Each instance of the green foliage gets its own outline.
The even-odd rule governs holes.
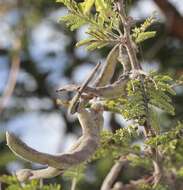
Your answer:
[[[130,120],[136,120],[138,123],[143,124],[144,122],[144,115],[146,114],[144,106],[142,92],[141,92],[139,84],[140,84],[138,80],[133,80],[128,83],[126,91],[127,91],[127,97],[125,98],[111,99],[113,100],[106,101],[106,105],[108,108],[110,110],[114,112],[120,113],[125,119]]]
[[[16,160],[16,156],[13,154],[9,152],[5,151],[1,151],[0,166],[1,167],[2,167],[7,164],[11,161]]]
[[[64,22],[70,29],[72,31],[77,29],[84,25],[89,26],[86,32],[90,37],[81,41],[76,44],[77,47],[84,45],[86,45],[88,50],[93,50],[101,48],[109,44],[116,44],[118,39],[121,35],[120,22],[119,14],[114,8],[114,0],[84,0],[83,2],[79,3],[73,0],[57,0],[57,2],[63,3],[67,7],[69,11],[67,15],[63,16],[60,20]],[[145,31],[155,20],[153,16],[145,20],[145,22],[139,27],[135,27],[133,30],[132,36],[135,42],[138,43],[142,42],[147,39],[155,37],[156,31]]]
[[[65,172],[64,173],[64,177],[70,178],[73,179],[73,178],[77,181],[79,181],[84,178],[85,175],[84,174],[86,167],[86,163],[82,164],[81,164],[77,166],[71,168]]]
[[[144,156],[140,156],[129,154],[127,157],[127,158],[130,162],[130,165],[134,167],[142,167],[147,168],[147,169],[152,167],[152,163],[150,159],[149,158]]]
[[[171,95],[175,95],[175,91],[172,88],[171,83],[172,79],[168,76],[164,75],[158,75],[154,73],[149,74],[151,75],[145,77],[143,81],[143,87],[140,79],[135,79],[128,82],[126,90],[127,94],[126,98],[121,98],[109,100],[106,101],[106,107],[110,110],[114,112],[120,113],[124,118],[128,120],[132,120],[136,121],[139,125],[143,125],[147,117],[149,117],[152,127],[158,131],[159,129],[157,110],[154,108],[158,108],[172,115],[175,115],[173,103],[172,102]],[[148,109],[148,114],[147,112]]]
[[[183,179],[183,167],[181,167],[181,168],[177,170],[177,176],[182,179]]]
[[[153,189],[151,185],[144,182],[143,182],[139,184],[138,183],[138,188],[136,189],[141,190],[169,190],[168,186],[163,185],[159,184],[155,187]]]
[[[171,85],[172,78],[166,75],[157,75],[154,73],[152,73],[152,78],[151,80],[147,80],[146,86],[147,90],[147,93],[149,97],[149,103],[154,106],[161,109],[166,112],[172,115],[176,114],[175,113],[174,107],[170,95],[176,95],[176,94]],[[152,84],[152,80],[154,81]]]
[[[45,185],[39,184],[41,183],[37,180],[34,180],[27,182],[24,184],[20,184],[20,183],[15,176],[11,176],[3,175],[4,176],[0,176],[0,182],[3,183],[7,184],[8,188],[7,186],[6,190],[41,190],[39,189],[44,190],[61,190],[61,186],[58,184],[53,184]]]
[[[172,160],[176,160],[177,163],[183,161],[183,150],[182,145],[183,145],[182,141],[183,137],[183,124],[181,123],[179,123],[176,127],[167,132],[157,135],[154,137],[149,138],[146,142],[146,144],[154,148],[158,148],[158,150],[160,150],[162,155],[166,156],[164,157],[170,159],[170,155]]]
[[[139,33],[135,40],[135,41],[137,44],[142,42],[148,39],[155,37],[156,33],[156,31],[151,31],[149,32],[143,32]]]
[[[120,129],[113,133],[109,131],[103,131],[101,134],[101,140],[99,149],[97,150],[95,154],[92,158],[91,160],[95,160],[107,157],[110,155],[111,160],[112,159],[115,159],[122,155],[127,155],[130,153],[139,153],[141,148],[134,144],[133,146],[132,144],[138,135],[134,126],[128,126],[130,127]]]
[[[1,176],[0,177],[0,182],[3,183],[10,184],[14,183],[18,183],[17,178],[14,176],[3,175]]]
[[[151,16],[145,20],[144,23],[141,24],[140,27],[136,27],[131,31],[133,32],[132,36],[134,39],[134,40],[137,44],[142,42],[150,38],[152,38],[156,35],[156,31],[147,31],[146,33],[147,28],[151,26],[156,20],[154,17],[155,16]]]
[[[72,31],[87,23],[86,20],[81,18],[82,17],[77,16],[74,14],[71,14],[67,15],[63,17],[62,18],[61,20],[65,22],[68,27],[70,27],[71,32]]]
[[[152,127],[156,132],[157,133],[161,132],[160,131],[160,126],[158,114],[157,110],[155,109],[151,106],[149,106],[149,117],[150,123]]]
[[[88,28],[86,32],[90,36],[89,39],[82,40],[82,41],[77,43],[76,46],[78,47],[82,45],[88,45],[87,49],[89,50],[93,50],[97,48],[101,48],[107,45],[112,42],[114,42],[116,34],[112,31],[117,30],[119,30],[119,20],[117,12],[113,11],[113,0],[85,0],[85,1],[81,3],[77,3],[73,0],[58,0],[56,1],[62,3],[68,8],[69,12],[67,15],[62,17],[61,20],[65,22],[68,27],[72,30],[78,29],[80,27],[84,25],[88,25]]]

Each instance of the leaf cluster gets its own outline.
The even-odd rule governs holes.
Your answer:
[[[132,80],[128,82],[126,90],[127,91],[127,95],[124,99],[123,97],[121,98],[109,100],[106,101],[106,107],[111,111],[119,113],[127,120],[133,120],[140,124],[142,126],[145,120],[146,111],[144,103],[144,98],[141,89],[141,85],[139,80]]]
[[[74,179],[73,178],[77,180],[78,181],[84,178],[85,175],[84,174],[86,167],[86,163],[84,163],[77,166],[73,167],[72,167],[64,172],[64,177],[70,178]]]
[[[173,89],[171,83],[173,81],[172,78],[166,75],[158,75],[154,73],[151,73],[153,82],[154,80],[154,85],[149,79],[146,84],[147,92],[149,99],[150,104],[174,116],[175,112],[171,97],[169,96],[173,96],[177,94],[176,93]]]
[[[151,16],[147,18],[139,27],[135,27],[132,31],[132,36],[134,40],[137,44],[142,42],[150,38],[152,38],[156,35],[156,31],[146,31],[156,20],[154,16]]]
[[[142,167],[143,165],[143,168],[147,168],[148,169],[152,167],[152,162],[148,157],[140,155],[128,155],[127,158],[130,162],[130,165],[134,167]]]
[[[115,40],[115,35],[113,31],[114,30],[118,30],[119,28],[119,21],[118,14],[113,9],[113,1],[115,0],[84,0],[83,2],[79,3],[73,0],[57,0],[57,2],[63,3],[68,9],[69,11],[67,15],[62,17],[61,17],[60,21],[61,19],[70,29],[72,31],[79,28],[84,25],[85,25],[89,26],[86,32],[90,37],[87,39],[81,41],[76,44],[77,47],[84,45],[88,45],[87,49],[89,50],[93,50],[97,48],[101,48],[107,45]]]
[[[0,176],[0,182],[6,184],[7,186],[6,190],[41,190],[39,189],[44,190],[61,190],[61,186],[58,184],[41,185],[40,186],[39,180],[33,180],[25,183],[24,185],[20,184],[20,183],[15,176],[11,176],[3,175],[4,176]]]
[[[122,155],[127,155],[130,153],[139,153],[140,151],[140,147],[134,144],[133,143],[137,137],[138,135],[136,130],[134,126],[127,126],[129,127],[119,129],[114,133],[113,133],[110,131],[102,131],[101,134],[101,139],[100,146],[91,160],[95,160],[99,159],[104,158],[110,155],[111,160],[112,159],[115,159]]]
[[[175,167],[173,168],[177,167],[177,171],[180,175],[181,173],[181,169],[179,172],[178,168],[179,170],[181,165],[182,167],[183,157],[183,125],[182,123],[178,123],[178,125],[169,131],[167,132],[165,132],[154,137],[148,138],[150,139],[145,142],[148,146],[155,148],[159,150],[161,154],[164,158],[164,163],[166,166],[166,168],[171,167],[169,168]]]
[[[169,76],[165,75],[158,75],[154,73],[151,73],[150,75],[144,78],[143,82],[139,79],[134,79],[129,81],[127,85],[126,91],[127,95],[125,98],[123,97],[116,99],[107,100],[105,104],[107,108],[111,111],[119,113],[126,119],[128,120],[132,120],[136,121],[139,125],[143,125],[147,117],[147,114],[149,114],[150,118],[151,125],[156,129],[160,128],[159,127],[158,123],[157,108],[161,109],[162,110],[174,116],[175,112],[171,97],[173,95],[175,95],[175,91],[172,88],[171,83],[172,79]]]
[[[149,184],[144,182],[141,183],[136,186],[138,186],[137,189],[140,190],[171,190],[168,188],[169,187],[161,184],[158,184],[156,187],[152,188],[153,187]]]

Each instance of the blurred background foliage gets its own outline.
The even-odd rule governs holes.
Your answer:
[[[0,0],[0,109],[0,175],[13,173],[17,169],[23,168],[25,164],[29,167],[38,168],[42,166],[35,164],[28,164],[14,156],[11,151],[7,148],[4,135],[5,131],[12,131],[22,138],[28,144],[41,151],[52,153],[64,151],[73,143],[80,134],[79,123],[75,117],[68,116],[66,110],[58,106],[55,100],[60,96],[56,93],[56,89],[67,83],[81,83],[98,60],[105,60],[107,54],[111,48],[104,48],[98,51],[91,52],[87,52],[83,47],[75,48],[76,42],[86,37],[85,26],[75,32],[70,32],[63,24],[58,22],[60,16],[62,16],[66,13],[66,9],[60,4],[52,0]],[[136,19],[137,25],[143,22],[146,17],[151,16],[154,10],[158,21],[150,27],[158,32],[155,38],[145,41],[139,48],[139,57],[145,70],[156,70],[161,73],[169,73],[175,80],[183,76],[183,6],[180,0],[128,0],[126,3],[129,14]],[[92,163],[86,171],[85,175],[81,177],[78,185],[78,189],[99,189],[101,183],[112,164],[111,160],[103,158],[102,160]],[[177,96],[173,99],[176,110],[176,116],[174,117],[161,113],[160,123],[165,129],[183,118],[183,88],[176,86]],[[121,116],[113,114],[105,113],[105,127],[113,131],[121,127],[125,126],[125,120]],[[68,189],[70,186],[69,176],[59,177],[48,180],[44,180],[44,184],[51,183],[56,183],[61,184],[62,189]],[[132,172],[130,166],[128,172],[126,171],[123,177],[126,182],[130,178],[136,178],[144,171],[142,167]],[[18,71],[15,87],[14,86],[16,75]],[[11,96],[7,102],[6,100],[9,94]],[[2,189],[6,184],[2,183]]]

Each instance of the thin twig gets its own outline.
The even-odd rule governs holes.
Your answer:
[[[75,190],[76,188],[77,183],[77,179],[75,177],[72,179],[71,190]]]
[[[19,53],[20,55],[21,44],[19,39],[18,38],[15,42],[14,46],[13,50],[14,48],[14,53],[12,57],[12,65],[10,71],[9,78],[4,91],[2,97],[0,99],[0,113],[2,113],[2,112],[7,105],[8,102],[11,97],[15,87],[16,83],[16,81],[20,65],[20,57]]]
[[[119,175],[119,172],[120,174],[122,168],[128,161],[128,160],[122,157],[113,165],[113,166],[105,178],[101,187],[101,190],[111,190],[114,183],[116,179]]]
[[[173,84],[172,83],[171,88],[175,88],[179,86],[183,86],[183,80],[178,80]]]
[[[121,39],[123,42],[125,38],[126,44],[125,42],[125,46],[127,50],[131,64],[132,69],[141,69],[141,67],[139,63],[138,62],[138,61],[134,48],[133,48],[131,39],[130,34],[131,26],[131,22],[127,16],[126,15],[124,7],[124,2],[123,0],[119,0],[119,3],[118,1],[117,5],[119,12],[119,14],[121,21],[123,25],[124,32],[124,36],[121,36],[122,39]]]
[[[127,84],[129,80],[129,76],[124,74],[120,77],[120,79],[114,82],[114,83],[99,87],[93,87],[87,86],[84,90],[83,88],[83,93],[87,93],[86,94],[85,96],[83,94],[83,98],[85,97],[85,99],[88,97],[90,99],[94,97],[98,97],[107,99],[118,98],[124,95],[126,95],[125,90]],[[61,92],[64,91],[73,92],[77,92],[80,87],[81,86],[73,85],[66,85],[66,86],[58,90]],[[65,102],[66,104],[66,101],[59,101],[64,105]],[[81,96],[82,98],[82,95]]]

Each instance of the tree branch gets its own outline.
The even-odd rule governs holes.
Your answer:
[[[126,15],[124,5],[124,0],[119,0],[117,5],[118,5],[119,16],[120,16],[122,24],[123,24],[124,32],[124,36],[126,41],[125,46],[127,50],[128,55],[130,59],[132,70],[141,70],[141,66],[137,58],[136,53],[132,45],[133,42],[132,41],[130,37],[131,28],[132,22]],[[144,78],[139,71],[138,73],[137,71],[137,77],[139,77],[141,84],[141,88],[142,94],[144,101],[144,106],[146,114],[144,115],[145,119],[144,126],[145,131],[144,134],[145,138],[148,138],[155,135],[150,122],[150,116],[148,103],[148,96],[147,96],[144,84]],[[158,183],[162,176],[162,170],[160,170],[161,166],[160,165],[160,157],[157,149],[153,148],[151,148],[151,153],[153,162],[155,167],[154,168],[156,175],[154,175],[154,184],[156,187],[157,181]]]
[[[169,33],[174,36],[178,38],[183,41],[183,17],[181,15],[171,3],[166,0],[154,0],[154,1],[162,11],[166,17],[167,23],[167,28]]]
[[[124,33],[123,37],[122,35],[121,37],[121,41],[122,45],[124,43],[130,60],[131,66],[133,70],[137,70],[141,69],[140,64],[139,65],[138,61],[134,48],[133,48],[131,39],[130,32],[132,24],[132,19],[131,17],[127,17],[126,12],[125,14],[124,2],[123,0],[119,0],[119,2],[117,4],[118,9],[120,18],[123,25]],[[124,42],[125,40],[125,44]]]
[[[128,163],[128,160],[123,157],[120,157],[120,158],[113,166],[105,178],[101,187],[101,190],[111,190],[114,183],[116,179],[119,175],[119,173],[120,173],[123,166],[127,163]]]
[[[14,45],[13,49],[14,51],[12,57],[12,63],[11,67],[8,81],[6,85],[6,87],[1,98],[0,99],[0,114],[6,106],[12,94],[16,84],[16,81],[20,65],[20,55],[21,43],[19,39],[16,39]]]

